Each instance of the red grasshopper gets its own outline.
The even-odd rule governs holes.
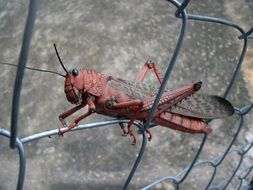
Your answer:
[[[133,138],[132,144],[136,144],[136,135],[132,129],[133,122],[137,120],[144,122],[147,118],[150,110],[154,102],[158,88],[147,84],[141,83],[144,79],[149,69],[153,70],[160,84],[162,80],[152,60],[148,60],[134,82],[110,76],[87,69],[80,70],[74,69],[71,71],[67,71],[60,58],[55,45],[54,45],[57,56],[63,68],[66,73],[65,78],[65,91],[67,100],[76,106],[65,112],[59,115],[59,119],[63,127],[59,129],[59,135],[63,135],[66,132],[77,126],[80,121],[94,113],[101,114],[116,118],[124,118],[129,119],[126,132],[122,123],[121,126],[124,135],[130,134]],[[201,88],[202,82],[198,81],[174,90],[166,90],[160,99],[158,107],[153,117],[152,124],[159,125],[185,132],[194,133],[210,133],[212,130],[204,120],[210,119],[226,117],[234,113],[233,107],[228,101],[221,97],[215,96],[206,96],[195,93]],[[88,111],[74,120],[68,127],[64,119],[87,105]],[[147,128],[146,131],[149,135],[148,139],[151,140],[152,136],[150,131]]]

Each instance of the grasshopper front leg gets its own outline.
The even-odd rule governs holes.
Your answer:
[[[58,135],[59,134],[61,136],[63,136],[63,134],[71,130],[71,129],[76,127],[79,122],[83,119],[87,117],[93,113],[95,113],[90,110],[88,110],[88,112],[80,116],[76,119],[75,119],[73,123],[69,125],[69,126],[62,129],[59,129]]]
[[[74,120],[74,122],[67,127],[66,122],[63,120],[67,117],[79,110],[85,106],[85,104],[81,104],[65,112],[59,116],[59,119],[62,124],[64,128],[59,130],[58,134],[62,136],[63,136],[63,134],[71,130],[71,129],[76,127],[79,122],[90,115],[95,112],[95,108],[96,108],[94,103],[95,97],[91,96],[88,96],[87,101],[88,108],[88,112],[80,116]]]
[[[59,115],[59,119],[63,127],[67,127],[67,125],[64,119],[71,115],[85,106],[85,104],[80,104],[74,107],[69,110],[68,110],[63,113]]]

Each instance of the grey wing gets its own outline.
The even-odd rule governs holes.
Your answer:
[[[218,96],[212,96],[204,95],[197,93],[190,96],[183,100],[179,103],[172,107],[168,111],[170,112],[192,117],[206,119],[223,118],[231,115],[234,113],[234,109],[230,102],[223,98]],[[118,78],[110,77],[107,84],[115,89],[123,92],[135,99],[144,99],[152,97],[156,95],[159,89],[159,88],[148,84],[135,82],[122,79]]]
[[[156,87],[148,84],[131,81],[118,78],[110,77],[107,83],[107,84],[115,89],[123,92],[131,97],[135,99],[144,99],[149,98],[153,96],[157,93],[159,89]]]
[[[197,93],[193,95],[189,97],[188,97],[179,103],[175,106],[174,106],[168,111],[175,113],[176,113],[187,116],[205,119],[223,118],[231,115],[234,113],[234,109],[230,102],[223,98],[218,96],[208,96]]]

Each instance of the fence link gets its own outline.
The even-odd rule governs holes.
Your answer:
[[[235,113],[239,119],[238,125],[234,124],[234,130],[236,127],[236,131],[233,135],[232,139],[222,154],[212,159],[201,160],[199,157],[204,148],[208,137],[205,134],[190,164],[175,175],[170,175],[163,177],[157,175],[158,179],[141,188],[144,190],[157,188],[157,184],[167,183],[171,184],[170,188],[181,189],[181,184],[187,180],[194,169],[208,167],[212,170],[208,183],[203,189],[228,189],[229,186],[235,188],[235,181],[238,181],[236,189],[243,189],[245,185],[250,187],[248,178],[252,175],[253,164],[246,167],[242,168],[242,164],[252,148],[253,144],[252,140],[248,142],[243,146],[238,147],[237,149],[233,148],[240,133],[243,129],[244,125],[244,119],[246,115],[252,112],[253,103],[245,102],[245,106],[235,107]],[[159,100],[167,84],[174,67],[177,62],[177,59],[182,48],[186,33],[187,25],[189,22],[200,21],[223,25],[232,29],[239,30],[237,31],[241,34],[237,37],[243,41],[242,49],[232,75],[223,95],[223,97],[227,97],[231,93],[231,89],[235,81],[247,51],[248,40],[252,38],[253,28],[247,31],[238,25],[232,22],[218,18],[213,17],[189,14],[186,10],[190,3],[190,0],[186,0],[181,3],[174,0],[168,0],[169,3],[176,7],[175,16],[181,20],[181,27],[177,42],[175,49],[169,62],[160,88],[153,106],[146,122],[143,124],[137,122],[133,124],[142,131],[146,128],[150,127],[152,122],[152,118],[158,105]],[[26,27],[24,34],[22,50],[21,51],[14,89],[11,125],[11,132],[3,128],[0,128],[0,134],[5,137],[10,138],[10,148],[18,148],[19,160],[19,172],[17,185],[17,189],[23,189],[24,179],[25,181],[26,158],[24,144],[30,143],[44,138],[51,137],[58,134],[58,129],[42,132],[27,136],[21,137],[17,134],[19,106],[19,101],[24,69],[28,53],[28,48],[36,12],[36,0],[30,0],[30,4]],[[236,154],[239,158],[239,161],[232,173],[218,183],[214,181],[220,166],[226,158],[229,158],[232,154]],[[124,189],[128,189],[137,169],[143,158],[147,143],[147,137],[145,131],[142,134],[142,143],[139,152],[127,178],[122,188]],[[94,128],[109,126],[122,122],[127,124],[128,120],[123,120],[114,119],[81,125],[71,131],[84,130]]]

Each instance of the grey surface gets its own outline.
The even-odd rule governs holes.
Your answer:
[[[29,66],[63,72],[53,51],[53,43],[57,43],[62,58],[67,68],[91,68],[97,71],[127,79],[134,79],[148,57],[156,59],[160,72],[164,71],[174,49],[181,22],[174,17],[175,8],[162,0],[137,0],[121,1],[103,0],[77,0],[72,2],[66,1],[39,1],[38,10],[28,63]],[[87,130],[67,134],[63,137],[48,138],[25,145],[27,160],[27,169],[24,189],[120,189],[124,183],[140,147],[140,140],[136,146],[131,146],[131,137],[121,138],[121,130],[117,125],[104,128]],[[238,58],[242,42],[237,39],[238,33],[219,25],[196,22],[190,22],[182,51],[170,79],[168,86],[173,87],[182,85],[195,80],[200,80],[204,82],[202,90],[209,94],[222,95]],[[63,87],[63,78],[49,74],[26,71],[23,85],[20,112],[19,135],[23,136],[60,127],[58,115],[72,106],[65,98]],[[148,145],[143,159],[130,185],[130,189],[137,189],[160,177],[176,174],[190,163],[202,139],[202,135],[196,135],[186,134],[160,127],[152,129],[154,138]],[[28,1],[0,1],[0,61],[6,62],[17,63],[27,10]],[[252,26],[252,2],[246,1],[200,1],[194,0],[189,7],[189,12],[218,17],[234,21],[248,29]],[[210,159],[222,153],[230,141],[236,129],[232,127],[238,118],[233,117],[226,120],[217,120],[211,123],[214,131],[209,137],[201,155],[201,159]],[[8,149],[8,141],[0,136],[0,189],[15,189],[17,175],[18,161],[16,151]],[[0,82],[0,128],[10,129],[11,100],[16,68],[1,66]],[[235,106],[249,103],[251,92],[247,88],[249,79],[242,69],[228,98]],[[195,170],[183,184],[182,189],[200,189],[208,182],[212,168],[205,167]],[[237,156],[230,156],[222,165],[214,182],[217,183],[229,174],[238,160]],[[252,114],[246,117],[246,124],[235,147],[253,139],[252,130]],[[108,118],[100,115],[95,115],[86,119],[83,123],[103,120]],[[170,184],[160,184],[154,189],[170,189]],[[158,84],[151,73],[146,81],[151,83]],[[244,164],[252,163],[252,154]],[[249,45],[252,50],[252,41]],[[67,121],[71,122],[74,116]],[[228,187],[233,190],[233,185]],[[249,63],[250,57],[246,57]]]

